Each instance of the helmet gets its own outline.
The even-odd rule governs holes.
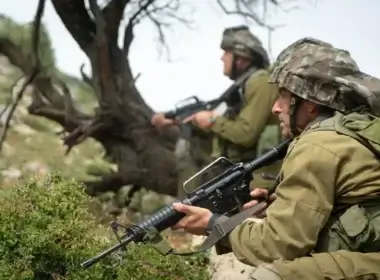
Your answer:
[[[356,108],[364,105],[370,108],[372,113],[378,116],[380,113],[380,80],[376,78],[361,72],[355,61],[351,57],[349,52],[345,50],[334,48],[331,44],[312,38],[303,38],[290,45],[280,53],[274,65],[270,75],[269,83],[277,83],[279,88],[284,88],[297,96],[344,113],[354,110]]]
[[[250,32],[248,26],[244,25],[234,26],[235,27],[226,28],[223,32],[221,44],[221,48],[226,51],[231,51],[235,54],[244,57],[249,58],[253,58],[258,55],[263,61],[264,66],[266,69],[269,65],[269,60],[268,55],[261,42],[259,38],[258,38]]]

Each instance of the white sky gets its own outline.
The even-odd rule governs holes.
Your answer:
[[[221,51],[219,47],[222,32],[224,28],[232,25],[244,23],[241,19],[226,16],[215,5],[216,0],[185,0],[196,9],[192,17],[195,23],[192,29],[180,28],[169,34],[172,62],[168,62],[165,57],[159,58],[154,39],[157,35],[152,25],[145,23],[136,29],[136,38],[132,46],[130,57],[132,68],[135,74],[142,72],[137,85],[143,96],[155,110],[164,110],[171,109],[177,101],[195,94],[205,100],[218,96],[231,82],[222,75],[222,65],[220,59]],[[363,71],[376,76],[380,78],[380,18],[378,14],[380,10],[380,0],[319,0],[317,7],[304,4],[301,9],[286,13],[278,11],[271,17],[276,19],[277,24],[287,24],[272,34],[272,48],[274,59],[281,50],[298,39],[308,36],[327,41],[338,47],[349,50]],[[87,59],[65,28],[56,14],[50,2],[47,0],[44,21],[52,37],[58,66],[63,71],[79,77],[79,68],[82,63],[86,63],[86,72],[90,70]],[[0,1],[0,12],[12,17],[18,21],[23,22],[32,20],[37,6],[38,0],[17,0],[7,1]],[[256,26],[251,26],[251,30],[258,35],[266,46],[267,34],[265,30]]]

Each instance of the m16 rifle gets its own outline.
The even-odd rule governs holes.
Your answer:
[[[252,68],[240,76],[220,97],[207,101],[201,101],[197,96],[192,96],[181,101],[176,104],[175,109],[164,113],[165,118],[170,119],[176,119],[181,121],[186,118],[200,111],[207,110],[213,110],[221,104],[225,102],[229,106],[235,106],[243,102],[244,98],[242,94],[239,92],[239,88],[245,83],[246,79],[256,71],[256,69]]]
[[[251,200],[249,184],[253,177],[252,172],[264,166],[269,165],[278,160],[283,159],[286,154],[291,139],[287,139],[278,146],[270,150],[256,159],[246,163],[234,163],[223,157],[219,158],[193,176],[192,178],[198,176],[209,169],[218,164],[222,164],[226,168],[222,172],[187,195],[181,203],[206,208],[212,212],[228,216],[234,215],[230,219],[235,218],[241,214],[240,221],[236,220],[237,224],[232,226],[229,222],[230,229],[224,228],[224,233],[220,234],[220,227],[212,230],[211,234],[208,237],[210,242],[205,241],[201,247],[204,247],[197,252],[183,253],[175,253],[171,247],[164,252],[161,251],[162,254],[177,254],[181,255],[197,253],[206,250],[211,247],[226,234],[245,219],[254,214],[255,212],[243,213],[248,210],[241,211],[243,205]],[[149,218],[136,225],[126,227],[113,223],[126,229],[126,233],[122,236],[118,237],[119,243],[81,264],[82,268],[87,268],[91,266],[108,255],[124,247],[131,242],[151,242],[157,240],[157,236],[162,231],[174,225],[183,218],[185,214],[175,211],[172,204],[170,204],[157,211]],[[255,210],[260,209],[263,205],[259,203],[251,209]],[[212,234],[219,230],[217,238]],[[232,215],[240,210],[240,214]]]

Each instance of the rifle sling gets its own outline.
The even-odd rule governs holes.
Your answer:
[[[197,251],[185,252],[175,252],[173,249],[166,254],[187,256],[205,251],[209,249],[222,239],[228,235],[233,229],[247,219],[262,212],[265,208],[265,201],[259,203],[251,208],[244,210],[235,215],[231,217],[224,216],[220,216],[216,222],[214,227],[212,228],[211,232],[202,244]]]

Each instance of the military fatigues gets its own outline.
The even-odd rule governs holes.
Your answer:
[[[216,118],[215,123],[211,126],[210,130],[214,133],[212,157],[216,158],[223,155],[227,156],[231,161],[245,161],[252,160],[257,154],[257,145],[261,134],[267,125],[273,125],[278,127],[278,120],[271,112],[272,107],[277,97],[278,90],[276,86],[268,84],[268,72],[265,70],[259,70],[250,77],[245,84],[244,89],[244,93],[245,103],[242,109],[235,116],[231,113],[227,112],[227,116],[221,116]],[[277,137],[280,137],[278,132]]]
[[[283,259],[274,261],[274,265],[280,278],[273,278],[270,280],[292,280],[297,279],[304,280],[308,279],[319,280],[323,280],[327,279],[334,280],[352,279],[369,280],[376,280],[380,279],[380,253],[363,253],[345,251],[341,251],[314,254],[310,257],[299,258],[292,261],[288,261]]]
[[[243,102],[229,102],[227,112],[222,116],[217,117],[215,121],[210,128],[203,131],[207,137],[211,135],[212,139],[212,150],[206,160],[200,160],[204,165],[222,156],[234,162],[250,161],[267,149],[277,145],[280,140],[280,133],[277,119],[271,113],[272,106],[276,98],[278,91],[276,86],[267,84],[269,75],[267,70],[263,70],[269,66],[269,61],[267,53],[258,38],[250,32],[248,26],[235,26],[224,30],[221,42],[221,49],[232,54],[232,66],[228,77],[235,81],[242,74],[240,69],[237,69],[235,61],[237,57],[244,58],[252,61],[252,67],[257,69],[245,82],[243,87],[236,92],[233,99],[240,99],[235,97],[242,95],[244,98]],[[260,176],[261,172],[272,173],[276,175],[279,171],[281,163],[256,172],[255,180],[252,182],[253,186],[267,187],[272,185],[274,181],[262,180]],[[208,181],[221,172],[223,168],[212,168],[214,169],[187,186],[191,189],[199,186],[200,182]],[[205,141],[201,140],[203,146],[200,150],[198,145],[191,144],[190,149],[191,152],[195,151],[193,157],[196,158],[201,152],[204,159],[204,151],[211,147]],[[203,133],[194,128],[194,142],[199,141],[199,134]],[[193,169],[188,168],[186,173],[181,173],[188,178],[195,173]],[[179,181],[184,181],[182,175]],[[195,166],[200,167],[197,163]]]
[[[291,260],[308,255],[312,250],[316,252],[356,249],[344,244],[349,241],[333,240],[330,232],[330,239],[323,235],[323,228],[335,219],[334,215],[339,215],[341,229],[351,235],[352,241],[361,236],[365,237],[371,232],[366,232],[364,227],[369,223],[375,223],[362,215],[367,215],[365,208],[357,208],[357,204],[363,204],[374,199],[379,203],[380,185],[380,164],[373,152],[353,138],[333,131],[322,125],[330,119],[311,127],[295,140],[283,163],[282,172],[283,179],[277,189],[277,199],[267,210],[267,218],[260,224],[248,221],[240,225],[231,232],[230,239],[232,249],[238,259],[245,263],[257,266],[263,262],[269,263],[283,258]],[[295,264],[286,265],[281,260],[275,263],[281,274],[281,269],[286,270],[288,266],[295,268]],[[380,243],[369,245],[366,250],[380,250]],[[354,212],[355,219],[345,216],[344,211]],[[377,221],[380,225],[380,209],[376,209]],[[371,239],[364,242],[380,241]],[[321,276],[325,268],[320,268]],[[378,233],[380,234],[380,226],[377,226]],[[377,125],[380,132],[380,120]],[[377,271],[380,275],[380,264]],[[338,270],[335,275],[341,275]],[[349,263],[347,268],[352,268]],[[380,148],[380,136],[378,142]]]
[[[219,116],[209,130],[214,133],[213,142],[213,147],[211,157],[215,159],[222,155],[235,162],[250,161],[263,152],[268,145],[275,145],[279,142],[281,137],[278,124],[278,120],[271,112],[273,104],[277,97],[278,90],[276,86],[268,84],[269,73],[265,70],[259,70],[250,77],[245,84],[244,91],[245,103],[240,111],[236,114],[233,113],[234,107],[226,112],[226,116]],[[263,187],[274,184],[272,181],[261,180],[259,173],[266,172],[278,173],[280,164],[274,165],[270,168],[264,168],[255,173],[255,182],[258,186]]]
[[[283,162],[279,184],[276,190],[277,198],[267,210],[267,216],[260,224],[250,219],[235,228],[229,235],[229,242],[233,252],[240,261],[247,264],[261,267],[251,277],[258,280],[299,279],[380,279],[380,117],[380,80],[360,72],[356,64],[346,51],[337,49],[326,43],[309,37],[298,41],[283,51],[277,60],[270,80],[293,94],[289,109],[290,121],[294,116],[301,97],[340,112],[329,118],[318,118],[307,126],[299,136],[294,139]]]
[[[179,180],[182,182],[186,180],[201,169],[201,164],[205,165],[219,157],[223,156],[234,162],[248,161],[252,160],[267,149],[276,146],[281,138],[278,119],[271,113],[271,109],[274,102],[277,97],[278,90],[276,86],[268,84],[269,73],[265,70],[259,70],[251,75],[244,85],[243,90],[244,102],[240,108],[234,107],[228,108],[225,115],[217,117],[214,124],[208,130],[193,129],[194,136],[189,153],[193,152],[193,159],[197,159],[197,164],[194,163],[193,168],[187,167],[184,177]],[[268,187],[272,185],[274,181],[261,179],[261,172],[270,173],[275,175],[280,171],[281,161],[271,166],[262,168],[254,173],[255,178],[252,182],[252,187]],[[200,184],[201,180],[194,180],[188,188],[193,189]],[[209,175],[204,176],[203,180],[209,180],[216,175],[212,171]],[[212,140],[212,145],[210,146],[208,141]],[[206,151],[210,151],[208,157]]]
[[[280,140],[280,136],[278,122],[271,114],[272,106],[276,98],[278,91],[276,85],[268,85],[268,71],[266,70],[269,66],[269,60],[268,55],[259,38],[250,32],[248,26],[242,25],[224,29],[222,37],[221,44],[221,48],[225,51],[233,54],[232,66],[230,76],[231,80],[237,78],[238,72],[235,62],[236,57],[246,58],[252,61],[253,65],[257,70],[247,79],[242,90],[245,101],[242,106],[230,107],[224,116],[218,117],[210,129],[214,134],[212,158],[224,156],[235,162],[242,162],[251,160],[268,148],[277,145]],[[272,186],[273,181],[261,180],[260,175],[256,176],[252,187],[256,184],[262,187]],[[262,170],[257,172],[258,175],[262,171],[278,173],[280,164],[268,170]]]

